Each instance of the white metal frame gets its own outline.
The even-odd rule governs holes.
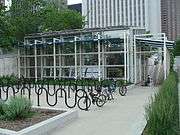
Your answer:
[[[158,40],[163,42],[163,52],[162,50],[164,59],[163,63],[164,77],[164,81],[167,77],[167,45],[166,47],[167,38],[165,33],[159,33],[157,34],[148,34],[134,35],[134,46],[133,44],[134,48],[134,55],[135,55],[134,59],[135,67],[134,65],[135,79],[135,83],[137,83],[137,54],[140,53],[138,54],[145,53],[152,53],[157,51],[149,51],[137,52],[136,49],[137,51],[136,44],[136,39],[150,39],[145,37],[149,37],[147,36],[151,37],[155,37],[151,40],[155,40],[158,39]],[[141,70],[140,73],[142,72]]]

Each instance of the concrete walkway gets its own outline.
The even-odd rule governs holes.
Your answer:
[[[136,88],[128,91],[128,95],[126,97],[122,97],[119,95],[115,95],[115,100],[108,103],[102,108],[98,108],[95,106],[92,107],[90,111],[86,112],[82,111],[79,111],[79,119],[67,125],[63,128],[54,130],[50,135],[140,135],[146,124],[145,117],[144,118],[145,108],[144,110],[145,104],[146,106],[149,101],[149,97],[158,89],[156,88],[146,88],[140,87],[142,88]]]

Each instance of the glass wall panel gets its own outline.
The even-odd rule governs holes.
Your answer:
[[[75,64],[75,56],[73,55],[68,55],[66,56],[62,56],[62,60],[61,58],[62,62],[61,65],[64,66],[74,66]]]
[[[74,53],[74,45],[75,47],[74,43],[65,43],[65,44],[61,46],[62,52],[62,54],[67,54]]]
[[[106,65],[124,65],[124,53],[120,53],[122,54],[107,54],[105,55],[106,59]]]
[[[32,47],[28,46],[29,47],[26,47],[25,51],[26,49],[26,54],[29,55],[34,55],[34,51],[35,52],[33,45]]]
[[[124,67],[108,67],[107,70],[107,77],[110,78],[123,78],[124,76]]]
[[[99,43],[95,42],[84,42],[84,44],[82,46],[82,52],[85,53],[94,52],[98,52],[98,45],[97,44]]]
[[[83,55],[84,61],[84,65],[98,65],[98,55],[96,54],[89,54],[87,55]]]
[[[53,56],[47,56],[43,57],[44,62],[44,66],[53,66],[54,64],[54,60]]]
[[[123,41],[119,42],[108,41],[104,44],[105,48],[106,53],[107,52],[116,51],[124,51],[124,41],[122,40]]]
[[[62,68],[62,77],[70,77],[70,78],[75,76],[75,68],[71,67],[73,68]]]

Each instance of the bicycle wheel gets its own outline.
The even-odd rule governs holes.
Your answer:
[[[123,86],[119,88],[119,93],[121,96],[125,96],[127,92],[127,87],[125,86]]]
[[[106,96],[102,94],[98,96],[96,101],[96,105],[99,107],[102,107],[106,102]]]
[[[82,97],[79,99],[77,104],[80,109],[83,110],[88,110],[89,109],[91,105],[91,101],[90,98],[83,96],[85,97]]]
[[[77,89],[77,97],[79,98],[84,97],[87,93],[83,90],[79,89],[78,91]]]

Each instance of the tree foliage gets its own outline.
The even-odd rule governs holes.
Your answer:
[[[83,20],[84,20],[80,13],[71,10],[65,9],[59,10],[55,5],[43,0],[12,0],[12,5],[9,11],[5,13],[5,8],[3,7],[0,8],[0,47],[7,47],[12,45],[15,40],[18,41],[23,41],[25,35],[33,33],[49,31],[58,31],[68,29],[73,29],[82,28],[83,24]]]
[[[55,6],[49,5],[51,6],[48,6],[42,11],[43,23],[42,25],[43,31],[58,31],[68,29],[73,29],[82,28],[83,22],[83,18],[80,13],[76,12],[77,11],[68,10],[68,9],[61,11],[54,7]]]
[[[9,49],[7,50],[11,49],[12,44],[13,46],[14,40],[14,27],[9,23],[6,15],[5,8],[4,6],[0,5],[0,48]]]
[[[40,26],[42,21],[41,16],[41,12],[40,14],[41,8],[42,6],[43,8],[45,4],[43,0],[19,0],[21,1],[14,0],[12,6],[9,11],[11,16],[10,21],[12,25],[16,27],[15,33],[17,40],[23,40],[24,36],[27,34],[33,33],[40,32],[39,29]]]
[[[175,52],[175,56],[180,56],[180,39],[176,41]]]

